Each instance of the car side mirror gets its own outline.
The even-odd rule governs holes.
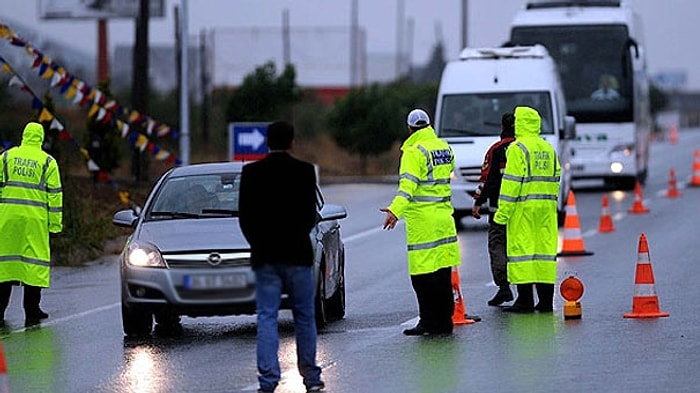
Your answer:
[[[126,210],[121,210],[114,214],[112,219],[112,223],[117,226],[124,227],[134,228],[138,220],[138,216],[134,210],[130,209],[124,209]]]
[[[572,140],[576,138],[576,119],[572,116],[565,116],[564,123],[563,135],[560,137],[565,140]]]
[[[319,222],[324,221],[335,220],[342,219],[347,217],[347,211],[343,206],[331,204],[324,204],[320,211],[318,212],[318,216],[317,218]]]

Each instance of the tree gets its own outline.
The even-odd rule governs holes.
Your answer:
[[[277,76],[276,67],[273,62],[269,62],[257,68],[250,74],[245,77],[242,85],[233,92],[229,100],[226,114],[228,122],[253,121],[262,121],[290,117],[289,109],[293,103],[299,101],[301,94],[296,82],[296,72],[292,64],[286,65],[281,75]]]
[[[339,100],[329,114],[328,122],[335,142],[341,147],[351,153],[361,155],[361,174],[366,175],[367,161],[370,156],[376,156],[389,150],[397,140],[404,139],[407,135],[405,117],[411,109],[421,107],[430,113],[434,112],[434,102],[437,92],[437,85],[416,85],[403,81],[384,86],[377,84],[364,88],[353,90],[344,98]]]

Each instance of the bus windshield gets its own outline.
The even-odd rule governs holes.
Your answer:
[[[633,121],[633,77],[627,28],[623,25],[602,25],[595,26],[577,25],[575,26],[531,26],[513,27],[511,37],[511,43],[517,45],[531,45],[539,43],[545,46],[557,63],[565,94],[569,113],[582,123]]]
[[[501,132],[501,118],[504,113],[513,113],[515,106],[528,106],[537,110],[542,118],[541,134],[554,134],[553,120],[550,95],[546,92],[519,92],[513,93],[456,94],[444,96],[442,102],[440,125],[438,133],[441,137],[499,136]]]

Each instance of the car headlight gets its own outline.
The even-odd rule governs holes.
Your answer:
[[[147,243],[141,243],[135,242],[130,244],[125,255],[125,261],[128,265],[142,267],[146,267],[165,268],[166,266],[161,254],[159,250],[154,245]]]
[[[625,156],[631,156],[634,151],[634,145],[631,145],[625,144],[623,145],[618,145],[612,148],[610,152],[610,154],[621,154]]]

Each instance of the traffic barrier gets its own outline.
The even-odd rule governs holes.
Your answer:
[[[650,210],[644,206],[643,202],[643,198],[640,182],[636,180],[634,192],[635,199],[632,208],[628,210],[629,213],[636,214],[640,214],[649,213]]]
[[[692,175],[690,180],[689,185],[695,187],[700,187],[700,150],[694,148],[694,157],[692,169]]]
[[[454,325],[471,324],[477,322],[473,319],[469,319],[467,314],[462,294],[460,287],[460,280],[457,266],[452,267],[452,274],[451,278],[453,295],[455,304],[452,319]]]
[[[9,380],[7,374],[7,366],[3,348],[0,341],[0,393],[10,393],[10,389]]]
[[[634,291],[632,312],[623,314],[623,318],[648,318],[669,317],[669,313],[660,311],[658,298],[655,288],[655,283],[646,236],[643,232],[639,238],[638,253],[638,261],[636,266],[635,279],[635,287]]]
[[[678,132],[677,127],[675,124],[671,124],[670,128],[669,137],[669,142],[672,144],[677,144],[678,140]]]
[[[565,320],[574,319],[581,319],[582,313],[581,303],[579,301],[583,294],[584,290],[583,283],[577,278],[571,275],[566,279],[560,284],[560,293],[565,300],[563,310],[564,318]]]
[[[603,194],[602,201],[602,209],[598,231],[601,232],[611,232],[616,230],[613,224],[612,218],[609,211],[609,202],[607,194]]]
[[[593,252],[586,251],[585,249],[580,227],[580,222],[576,207],[576,203],[574,194],[572,190],[569,190],[566,207],[566,215],[564,225],[564,238],[561,251],[556,256],[582,256],[593,255]]]
[[[666,193],[666,197],[671,198],[676,198],[681,196],[681,195],[677,187],[676,177],[675,175],[675,171],[672,167],[669,172],[669,183],[668,181],[669,187]]]

